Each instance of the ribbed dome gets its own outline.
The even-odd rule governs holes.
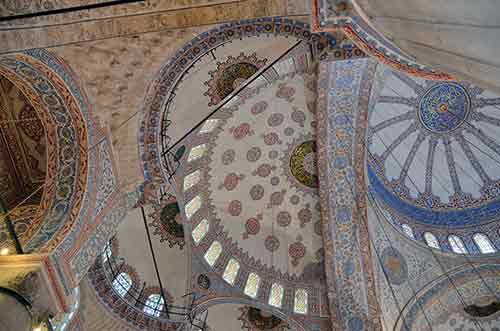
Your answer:
[[[369,150],[367,171],[372,192],[390,210],[406,220],[398,223],[412,222],[424,230],[430,227],[462,228],[486,225],[497,216],[500,209],[500,98],[466,82],[439,82],[410,78],[403,74],[381,69],[377,100],[370,111],[367,144]]]

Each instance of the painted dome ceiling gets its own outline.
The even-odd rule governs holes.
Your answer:
[[[500,180],[500,97],[464,82],[439,82],[410,78],[400,73],[382,69],[379,74],[377,102],[371,107],[366,144],[369,150],[367,170],[372,192],[388,207],[414,222],[428,226],[465,227],[487,223],[497,216],[500,205],[499,196]]]

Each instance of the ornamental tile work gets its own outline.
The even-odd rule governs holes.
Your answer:
[[[364,160],[363,137],[355,136],[355,132],[363,132],[366,123],[369,99],[376,66],[372,60],[360,60],[329,62],[320,64],[318,115],[318,134],[321,138],[318,142],[320,185],[321,206],[325,247],[325,262],[331,318],[333,330],[381,330],[379,309],[375,294],[374,276],[372,268],[366,214],[364,191]]]

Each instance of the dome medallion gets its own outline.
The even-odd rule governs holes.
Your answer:
[[[315,141],[310,140],[302,143],[296,147],[292,153],[290,160],[290,171],[297,181],[306,186],[312,188],[319,188],[318,181],[317,169],[316,154],[316,146]]]
[[[421,99],[418,108],[418,114],[420,121],[426,129],[434,133],[443,134],[453,131],[462,125],[466,120],[469,114],[470,108],[470,96],[464,87],[456,83],[441,83],[430,88]]]

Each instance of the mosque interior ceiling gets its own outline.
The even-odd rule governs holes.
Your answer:
[[[65,311],[51,318],[54,331],[201,331],[244,330],[248,331],[475,330],[477,319],[485,331],[498,331],[500,286],[496,276],[500,246],[500,97],[489,84],[458,79],[447,71],[424,65],[391,43],[357,10],[355,1],[241,0],[149,0],[115,6],[0,22],[0,44],[5,40],[4,63],[16,67],[12,57],[27,58],[35,54],[46,61],[32,62],[33,69],[62,78],[73,77],[63,105],[85,115],[73,123],[81,131],[71,139],[85,142],[85,146],[72,146],[89,154],[74,167],[86,176],[73,182],[81,185],[68,200],[82,202],[77,208],[57,207],[44,214],[37,208],[43,198],[46,175],[56,171],[47,165],[51,143],[65,150],[64,141],[50,142],[36,102],[46,102],[58,122],[57,111],[42,94],[44,86],[34,78],[29,98],[6,77],[0,77],[0,193],[21,240],[35,214],[43,220],[70,215],[79,222],[62,224],[58,231],[72,239],[55,245],[64,255],[47,254],[48,280],[66,275],[57,295],[68,299]],[[80,0],[6,1],[0,4],[0,16],[21,15],[91,4]],[[0,228],[0,267],[2,263],[2,248],[13,246],[10,230],[5,225]],[[56,190],[55,199],[65,195],[64,190]],[[52,86],[64,85],[54,78]]]

